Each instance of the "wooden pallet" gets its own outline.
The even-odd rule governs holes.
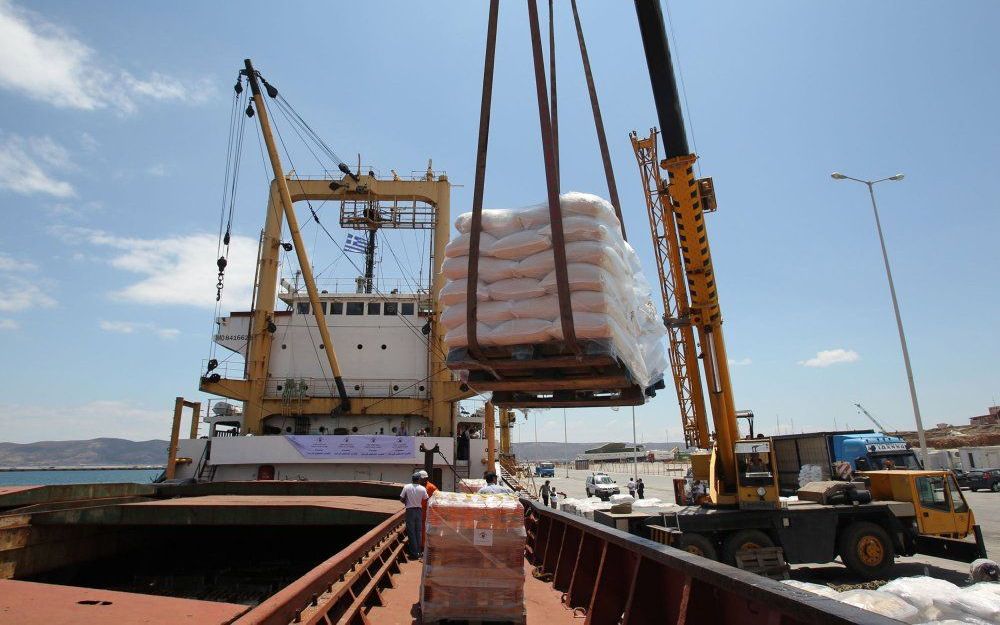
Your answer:
[[[475,390],[494,393],[493,402],[499,406],[533,407],[542,408],[640,405],[645,402],[646,390],[633,382],[629,372],[622,362],[612,355],[607,341],[580,341],[581,355],[568,353],[561,342],[527,345],[482,348],[480,359],[473,358],[466,349],[454,349],[449,352],[447,365],[450,369],[468,371],[468,385]]]
[[[784,560],[782,547],[769,547],[736,552],[736,564],[738,568],[774,579],[789,579],[790,565]]]

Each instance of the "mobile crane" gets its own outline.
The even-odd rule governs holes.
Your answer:
[[[664,322],[668,332],[669,356],[687,445],[711,450],[711,454],[692,454],[693,479],[709,483],[708,494],[697,504],[659,517],[648,529],[652,538],[704,556],[734,563],[739,552],[768,547],[782,547],[787,563],[829,562],[839,555],[846,566],[863,578],[881,577],[892,564],[894,556],[921,553],[968,562],[986,556],[981,531],[953,476],[943,471],[878,471],[857,473],[858,481],[809,483],[799,490],[799,503],[782,502],[779,495],[777,463],[772,440],[759,434],[754,438],[740,439],[724,338],[718,289],[704,216],[718,208],[712,179],[695,177],[696,154],[690,153],[661,8],[656,0],[634,0],[661,132],[653,128],[646,138],[630,134],[643,185],[664,306]],[[714,433],[710,434],[703,390],[707,389]],[[658,152],[658,138],[662,138],[665,153],[661,162]],[[975,543],[960,540],[974,533]]]

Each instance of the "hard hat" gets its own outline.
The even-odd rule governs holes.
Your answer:
[[[422,479],[426,479],[429,478],[429,474],[424,470],[420,470],[417,472],[418,476]]]

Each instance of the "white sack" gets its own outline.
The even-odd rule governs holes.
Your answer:
[[[467,347],[468,343],[467,328],[466,323],[461,323],[447,332],[444,337],[444,342],[450,347]],[[489,326],[482,323],[477,323],[476,326],[478,344],[488,346],[493,344],[491,335],[494,330]]]
[[[496,237],[502,237],[520,231],[523,227],[515,211],[503,209],[483,209],[482,214],[482,231]],[[471,230],[472,212],[459,215],[455,222],[456,229],[462,234],[468,234]]]
[[[467,298],[467,283],[463,280],[449,281],[442,287],[439,297],[439,301],[443,307],[447,307],[459,304],[465,305]],[[486,283],[479,281],[477,291],[477,301],[481,302],[489,300],[490,296]],[[539,286],[539,290],[544,294],[544,290]]]
[[[789,579],[784,580],[780,580],[780,582],[789,586],[814,593],[823,596],[831,598],[837,598],[841,594],[834,589],[827,586],[813,583]]]
[[[490,326],[494,326],[508,320],[514,318],[510,302],[502,301],[484,301],[477,304],[477,319]],[[450,330],[466,322],[466,303],[462,302],[445,308],[440,319],[446,330]]]
[[[916,623],[920,620],[920,614],[917,608],[899,597],[889,593],[881,593],[874,590],[856,589],[837,594],[835,598],[840,601],[868,611],[873,612],[908,623]]]
[[[485,256],[479,258],[478,271],[479,279],[487,283],[491,283],[503,279],[512,278],[516,276],[517,261],[501,259]],[[467,256],[446,258],[442,264],[442,273],[450,280],[464,280],[468,275],[468,266],[469,260]]]
[[[492,245],[483,251],[496,258],[515,260],[519,260],[542,251],[551,249],[551,240],[536,230],[525,230],[516,232],[495,240]]]
[[[512,301],[516,302],[544,296],[546,292],[539,280],[531,278],[510,278],[497,281],[489,285],[489,298],[495,300],[508,301]]]
[[[448,258],[467,256],[469,251],[470,233],[464,233],[448,242],[445,248],[445,257]],[[480,250],[487,250],[496,242],[496,238],[485,232],[480,232]]]

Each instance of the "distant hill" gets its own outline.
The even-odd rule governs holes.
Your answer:
[[[548,460],[552,461],[572,459],[590,449],[595,448],[607,443],[608,441],[584,443],[541,442],[530,442],[512,443],[513,450],[517,460],[526,462]],[[647,450],[669,450],[677,447],[683,450],[686,446],[681,442],[645,442],[640,444]]]
[[[136,441],[113,438],[99,438],[88,440],[62,441],[46,441],[24,444],[0,442],[0,467],[49,466],[152,465],[162,465],[166,463],[168,441],[162,440]]]

